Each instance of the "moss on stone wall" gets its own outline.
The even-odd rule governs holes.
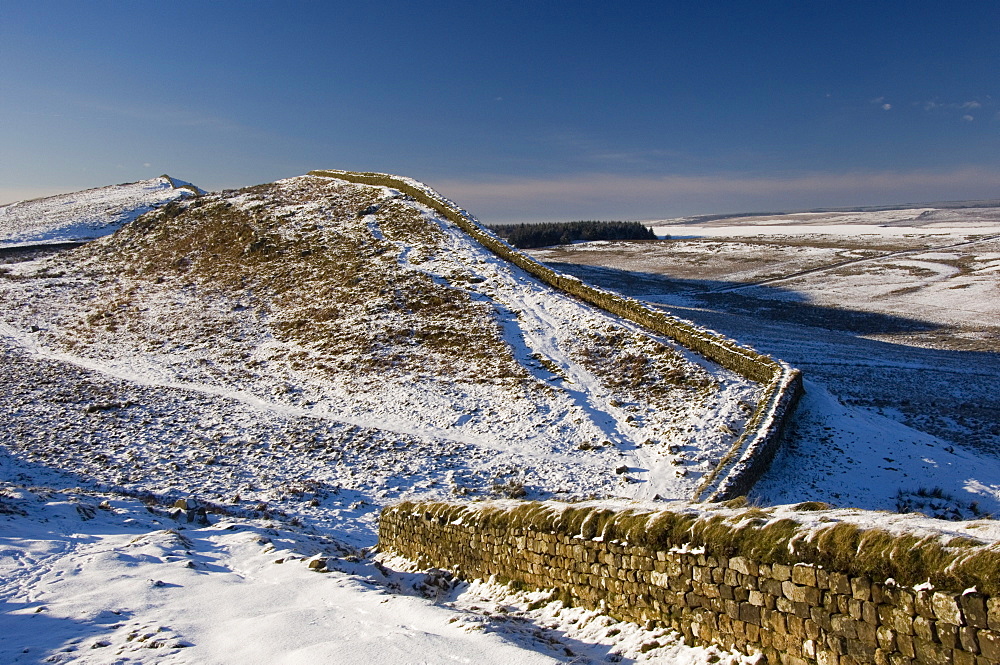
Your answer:
[[[763,653],[767,662],[833,665],[931,663],[977,665],[1000,662],[999,550],[963,538],[949,541],[890,533],[840,522],[810,530],[791,519],[766,521],[766,512],[753,507],[729,514],[629,509],[587,504],[492,502],[468,504],[408,502],[384,509],[381,517],[379,547],[433,567],[447,568],[468,579],[492,577],[527,588],[555,590],[558,597],[629,621],[652,622],[679,630],[689,641]]]

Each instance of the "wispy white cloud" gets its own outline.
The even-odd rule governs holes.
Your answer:
[[[916,104],[928,112],[937,111],[968,111],[982,108],[983,104],[979,101],[973,100],[962,102],[940,102],[936,100],[923,101]]]
[[[887,111],[892,110],[892,104],[885,101],[885,97],[880,96],[870,101],[874,104],[879,106],[882,110]]]
[[[867,205],[999,197],[1000,193],[1000,171],[970,168],[944,172],[874,172],[818,173],[795,176],[754,176],[732,175],[637,177],[603,174],[591,174],[545,178],[450,180],[434,182],[434,186],[488,222],[602,218],[660,219],[690,214],[750,211],[773,211],[832,206]]]
[[[974,116],[967,114],[966,114],[962,116],[962,120],[966,122],[973,122],[974,120]]]

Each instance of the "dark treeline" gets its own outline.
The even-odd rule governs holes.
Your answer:
[[[639,222],[617,221],[571,221],[573,222],[497,225],[488,226],[491,230],[517,248],[533,248],[568,243],[576,241],[611,240],[652,240],[657,238],[652,230],[644,226]]]

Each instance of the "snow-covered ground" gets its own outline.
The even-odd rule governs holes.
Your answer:
[[[379,562],[327,536],[279,520],[212,515],[210,525],[188,520],[188,513],[116,495],[77,489],[55,490],[0,482],[0,663],[19,663],[216,663],[310,665],[318,663],[541,663],[748,663],[756,660],[710,648],[688,648],[663,630],[646,630],[557,602],[528,604],[544,595],[517,593],[491,583],[460,584],[440,575],[410,572],[406,561]],[[24,480],[32,471],[14,464],[14,480]]]
[[[0,334],[27,362],[54,361],[124,385],[184,390],[201,400],[253,409],[268,419],[304,423],[282,438],[284,468],[297,467],[312,482],[363,489],[375,505],[413,494],[466,496],[522,488],[531,496],[604,496],[685,498],[734,442],[761,388],[637,327],[558,293],[486,251],[451,224],[382,188],[350,186],[307,176],[273,185],[275,190],[202,199],[185,215],[63,254],[9,263],[0,294],[6,312]],[[221,208],[260,224],[245,244],[253,247],[274,219],[282,220],[275,241],[299,260],[250,263],[242,246],[224,276],[215,273],[227,260],[206,249],[215,222],[194,215]],[[185,443],[188,456],[223,458],[252,438],[264,452],[278,445],[271,437],[244,434],[256,425],[199,408],[191,422],[176,427],[199,432]],[[32,429],[18,443],[29,456],[64,447],[64,434]],[[127,424],[151,420],[140,405],[156,398],[108,397],[104,402],[134,402],[110,413]],[[213,477],[213,492],[250,497],[242,479],[222,482],[216,469],[183,463]],[[154,487],[175,487],[158,469],[170,469],[172,450],[144,469]],[[330,218],[361,191],[360,212],[383,205],[383,212]],[[344,264],[362,251],[371,253],[343,287]],[[335,243],[355,249],[330,261],[313,249]],[[116,470],[131,447],[123,445],[103,463]],[[334,443],[314,431],[327,425],[339,431]],[[358,427],[383,443],[350,433]],[[152,447],[168,437],[150,433]],[[45,404],[44,389],[31,401]]]
[[[699,225],[657,225],[657,233],[673,237],[667,241],[585,243],[530,252],[537,258],[584,279],[643,299],[780,357],[805,372],[807,392],[794,418],[786,447],[754,492],[755,499],[773,504],[814,498],[838,505],[890,510],[920,504],[928,514],[974,516],[979,511],[1000,515],[1000,355],[997,264],[1000,210],[992,209],[935,210],[925,209],[848,213],[826,213],[717,220]],[[936,487],[945,498],[927,499]]]
[[[379,507],[400,499],[511,496],[550,498],[617,497],[623,500],[684,497],[738,434],[758,388],[665,341],[559,294],[491,255],[431,212],[386,190],[301,178],[187,202],[72,252],[6,251],[0,262],[0,591],[0,662],[111,663],[751,663],[755,658],[685,646],[675,637],[486,582],[465,584],[371,552]],[[748,308],[710,309],[687,288],[658,290],[628,267],[591,274],[806,368],[807,390],[787,448],[755,492],[758,500],[793,503],[817,498],[841,506],[914,509],[950,517],[1000,511],[1000,469],[987,436],[974,453],[936,435],[980,421],[917,421],[889,399],[914,383],[940,401],[952,390],[977,394],[995,385],[994,361],[981,356],[972,370],[960,352],[930,351],[788,322]],[[917,249],[896,261],[952,262],[956,249],[932,249],[905,233],[894,237],[899,246],[804,247],[787,267],[754,268],[738,283],[718,279],[720,267],[774,251],[752,242],[690,249],[686,265],[713,271],[715,302],[745,302],[745,285],[840,262]],[[777,510],[775,517],[845,519],[896,530],[926,530],[997,540],[993,522],[952,523],[852,510],[811,514]],[[7,244],[35,243],[77,237],[72,213],[53,221],[47,207],[42,218],[21,217]],[[623,265],[646,272],[658,258],[622,249]],[[150,201],[139,196],[122,208],[120,219],[135,217]],[[579,257],[619,249],[598,244],[573,246]],[[882,401],[854,404],[869,392]],[[206,524],[193,506],[208,508]]]
[[[337,656],[339,662],[741,662],[742,656],[684,647],[670,636],[553,605],[531,611],[508,591],[480,584],[430,592],[425,576],[382,568],[356,550],[374,544],[379,507],[404,498],[523,496],[542,498],[684,498],[734,441],[754,404],[759,387],[639,328],[554,291],[486,251],[445,220],[390,190],[303,177],[237,192],[203,196],[148,215],[114,235],[68,251],[10,250],[0,258],[0,352],[4,369],[0,399],[0,602],[0,651],[3,662],[324,662]],[[192,496],[209,508],[211,525],[172,519],[169,506]],[[302,558],[336,554],[338,570],[320,576]],[[149,201],[135,199],[121,217],[135,217]],[[19,229],[42,228],[21,218]],[[69,215],[58,226],[74,228]]]
[[[192,196],[199,190],[189,183],[164,176],[156,178],[61,195],[17,202],[0,206],[0,247],[84,241],[111,234],[123,225],[145,212],[176,199]]]

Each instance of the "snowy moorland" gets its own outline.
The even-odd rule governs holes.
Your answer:
[[[531,251],[534,257],[595,284],[617,290],[734,337],[803,369],[807,391],[797,411],[784,451],[752,494],[757,501],[780,503],[808,499],[872,509],[917,510],[944,517],[975,517],[981,512],[1000,514],[1000,355],[1000,298],[1000,208],[944,209],[920,209],[742,217],[692,224],[688,220],[655,226],[661,241],[584,243]]]
[[[3,356],[0,449],[0,644],[3,662],[323,662],[338,654],[342,662],[731,662],[744,660],[738,655],[685,647],[668,636],[553,603],[539,604],[487,585],[457,585],[362,555],[374,543],[378,509],[402,498],[684,499],[738,438],[761,388],[664,339],[553,290],[485,250],[444,218],[392,190],[305,176],[242,190],[178,199],[136,219],[114,234],[69,250],[22,248],[0,256],[0,352]],[[22,219],[8,239],[48,223]],[[308,564],[321,554],[326,575]]]
[[[138,217],[151,203],[140,196],[116,209],[66,206],[58,219],[45,200],[0,238],[13,246],[0,256],[0,415],[0,663],[674,663],[753,663],[757,658],[685,645],[669,631],[639,627],[553,600],[545,592],[520,592],[485,581],[469,583],[372,551],[379,508],[400,499],[601,498],[613,504],[703,512],[703,506],[659,500],[684,498],[738,436],[760,388],[661,338],[562,295],[488,253],[438,215],[388,189],[303,176],[268,185],[180,200]],[[894,531],[995,542],[1000,538],[996,523],[976,516],[1000,510],[1000,472],[987,435],[966,448],[939,434],[970,430],[977,422],[974,410],[923,419],[888,404],[913,377],[938,400],[947,401],[943,372],[959,373],[963,391],[987,389],[996,376],[985,361],[970,372],[958,352],[900,347],[871,334],[794,325],[781,316],[750,316],[742,286],[715,276],[731,310],[711,309],[687,287],[734,256],[721,245],[689,261],[680,243],[714,242],[689,238],[674,246],[692,281],[672,290],[661,266],[655,246],[577,245],[567,250],[605,261],[610,251],[623,252],[625,268],[595,268],[578,259],[566,268],[661,304],[805,367],[810,380],[786,450],[756,491],[757,500],[790,503],[820,499],[846,508],[804,513],[781,507],[755,511],[772,519],[794,518],[809,527],[847,521]],[[33,229],[71,228],[84,218],[97,229],[135,218],[117,233],[74,249],[23,248]],[[850,508],[919,510],[961,523]],[[45,232],[33,241],[79,239],[79,234]],[[98,190],[64,198],[84,203],[105,195]],[[765,246],[755,260],[787,255]],[[741,241],[725,240],[734,253],[749,251]],[[908,375],[887,381],[885,367]]]
[[[111,234],[123,225],[144,213],[170,201],[194,195],[201,191],[191,184],[164,175],[156,178],[44,198],[22,201],[0,206],[0,247],[84,241]]]

